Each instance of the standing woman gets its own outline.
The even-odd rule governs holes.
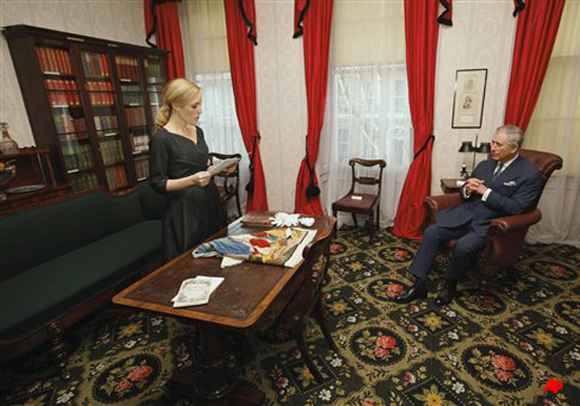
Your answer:
[[[225,226],[225,216],[220,203],[218,190],[212,179],[212,175],[208,171],[208,150],[203,131],[196,125],[202,112],[201,101],[202,91],[196,84],[184,78],[178,78],[168,83],[163,91],[163,104],[155,118],[157,131],[152,137],[150,145],[150,184],[155,191],[167,197],[163,221],[162,239],[163,261],[166,262],[178,256]]]

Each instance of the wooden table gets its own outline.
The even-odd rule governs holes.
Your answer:
[[[336,219],[332,217],[315,217],[315,222],[312,228],[318,231],[314,240],[304,252],[306,258],[296,267],[290,268],[246,262],[230,268],[220,269],[221,258],[193,258],[190,250],[126,289],[113,298],[114,303],[177,317],[196,322],[198,326],[202,351],[199,370],[194,379],[178,374],[174,375],[172,386],[179,392],[192,388],[193,394],[203,401],[222,401],[213,404],[260,404],[264,398],[264,393],[254,393],[255,389],[237,386],[229,376],[226,360],[220,338],[220,330],[227,329],[242,332],[270,327],[305,281],[306,266],[316,260],[310,256],[319,255],[321,245],[326,245],[331,241],[336,225]],[[173,309],[171,299],[175,296],[183,280],[197,275],[226,277],[224,281],[214,293],[207,305]],[[240,219],[209,239],[230,235],[242,234],[260,230],[256,228],[244,228]],[[267,217],[273,213],[262,213]]]
[[[454,193],[458,193],[461,187],[457,186],[457,181],[462,181],[462,179],[456,178],[443,178],[445,179],[440,179],[441,188],[445,194]]]

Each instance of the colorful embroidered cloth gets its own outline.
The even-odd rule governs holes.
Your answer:
[[[314,238],[317,230],[308,230],[294,227],[268,230],[216,239],[201,245],[193,251],[193,258],[219,256],[224,257],[221,264],[222,268],[239,264],[245,260],[254,262],[291,267],[298,265],[302,259],[303,250]]]

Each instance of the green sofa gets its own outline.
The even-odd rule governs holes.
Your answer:
[[[62,364],[63,357],[61,335],[66,327],[110,300],[112,295],[145,271],[158,267],[161,249],[161,221],[164,199],[151,190],[148,184],[143,183],[127,193],[115,196],[101,190],[84,193],[63,201],[0,219],[0,352],[4,354],[0,358],[10,357],[29,349],[43,341],[50,340],[53,345],[56,359]]]

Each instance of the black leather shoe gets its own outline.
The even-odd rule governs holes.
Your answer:
[[[416,299],[423,299],[427,298],[427,294],[428,290],[426,281],[418,279],[407,292],[395,298],[394,297],[394,301],[401,304],[408,303]]]
[[[442,289],[437,296],[435,303],[438,306],[443,306],[449,304],[453,300],[457,293],[457,280],[450,279],[446,279],[446,280]]]

